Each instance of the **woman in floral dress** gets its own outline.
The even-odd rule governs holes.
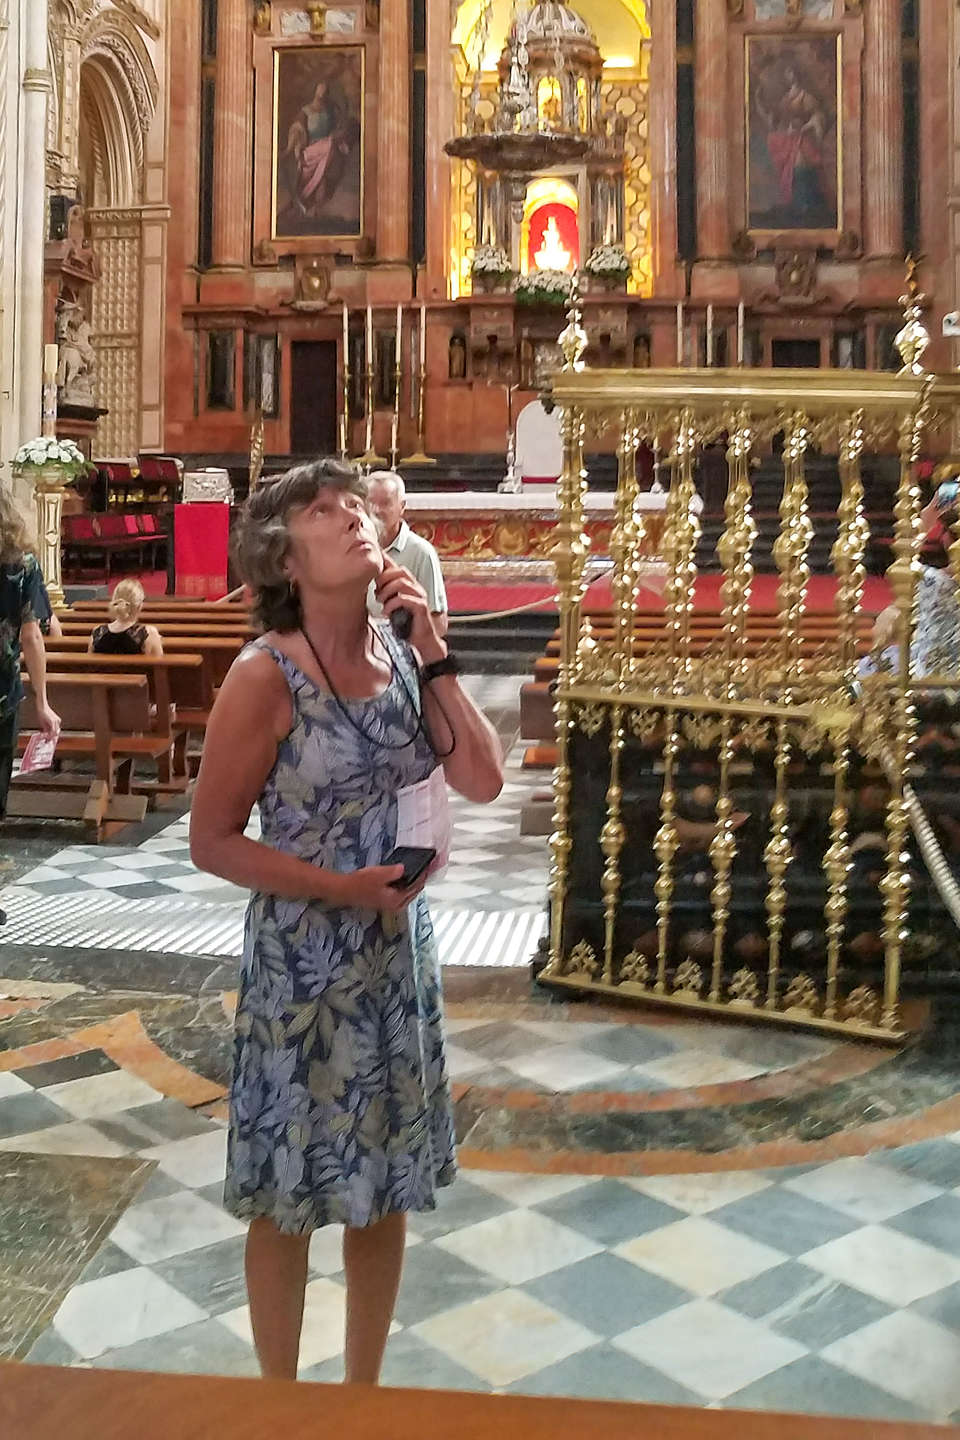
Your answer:
[[[359,482],[349,468],[321,461],[262,485],[248,501],[240,536],[241,563],[265,634],[241,654],[220,691],[209,726],[192,812],[191,849],[197,866],[251,889],[237,1017],[225,1203],[234,1214],[249,1221],[247,1279],[255,1341],[265,1376],[296,1377],[310,1233],[325,1224],[343,1224],[347,1289],[346,1380],[376,1382],[400,1280],[407,1212],[433,1208],[436,1189],[452,1182],[455,1169],[452,1111],[444,1064],[439,969],[423,883],[397,890],[403,867],[383,865],[396,841],[398,792],[427,778],[442,760],[447,782],[472,801],[492,801],[503,783],[498,737],[450,673],[433,674],[448,653],[432,622],[425,592],[409,574],[383,560]],[[365,595],[372,578],[387,616],[402,607],[414,616],[410,646],[368,620]],[[260,807],[261,841],[244,835],[253,804]]]

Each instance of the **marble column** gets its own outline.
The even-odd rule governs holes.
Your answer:
[[[676,282],[678,241],[677,212],[676,17],[676,0],[651,0],[651,43],[648,123],[651,181],[651,214],[654,256],[654,293],[673,296]]]
[[[865,35],[863,128],[864,154],[865,251],[868,258],[897,258],[903,254],[903,105],[900,0],[871,0],[864,8]]]
[[[48,98],[53,90],[47,55],[48,0],[32,0],[20,9],[23,27],[21,117],[19,263],[19,308],[17,345],[20,389],[19,442],[40,434],[42,405],[42,365],[44,310],[44,258],[46,223],[46,139]]]
[[[378,253],[381,260],[406,262],[410,249],[410,212],[411,190],[410,145],[410,21],[408,0],[382,0],[380,14],[380,75],[378,141]]]
[[[443,299],[447,297],[447,269],[450,249],[451,163],[443,149],[444,143],[454,134],[454,74],[451,53],[452,36],[450,6],[442,0],[427,0],[426,194],[427,228],[425,293],[428,298]]]
[[[212,247],[213,265],[222,268],[241,268],[247,263],[249,249],[251,180],[250,171],[252,109],[252,71],[250,49],[250,18],[247,0],[218,0],[216,101],[214,121],[214,193]]]
[[[729,145],[727,31],[727,0],[698,0],[696,8],[695,57],[695,116],[698,250],[700,258],[708,260],[727,258],[730,253],[730,228],[728,198],[728,151]]]

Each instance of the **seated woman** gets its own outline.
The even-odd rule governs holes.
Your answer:
[[[949,528],[957,519],[957,484],[952,482],[940,486],[920,517],[924,535],[935,543],[927,551],[915,593],[913,634],[910,655],[910,671],[913,676],[935,675],[945,677],[960,676],[960,595],[949,568],[947,548],[950,542]],[[895,671],[899,664],[900,612],[895,604],[881,612],[875,623],[871,651],[860,661],[859,674],[864,675],[882,671]]]
[[[158,630],[153,625],[138,623],[145,597],[142,585],[131,578],[117,583],[109,604],[111,620],[96,627],[92,633],[88,649],[93,653],[105,654],[162,656],[164,650]]]

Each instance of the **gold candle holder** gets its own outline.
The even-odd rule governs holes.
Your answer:
[[[366,386],[366,425],[365,452],[359,457],[360,463],[370,468],[387,465],[386,457],[381,456],[374,448],[375,396],[375,372],[372,363],[367,366],[365,374]]]
[[[420,343],[420,359],[417,378],[417,451],[400,461],[400,465],[412,465],[427,466],[437,464],[436,458],[427,454],[425,448],[425,408],[426,386],[426,350],[425,337],[426,315],[425,307],[421,304],[420,317],[421,332]]]

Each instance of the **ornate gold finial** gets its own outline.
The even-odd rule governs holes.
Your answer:
[[[270,35],[272,31],[272,7],[271,0],[257,0],[254,6],[253,27],[256,35]]]
[[[252,493],[258,485],[262,474],[264,458],[264,426],[262,410],[258,410],[251,432],[248,483],[249,492]]]
[[[319,3],[319,0],[315,0],[306,6],[310,21],[310,34],[315,35],[326,35],[326,13],[327,7],[325,3]]]
[[[568,323],[557,339],[564,356],[564,370],[582,371],[585,367],[584,356],[589,343],[589,338],[582,324],[582,310],[580,288],[580,274],[577,270],[573,278],[567,315]]]
[[[904,310],[905,324],[896,337],[895,344],[905,365],[899,374],[920,377],[926,373],[922,361],[924,355],[930,344],[930,336],[923,322],[923,308],[928,297],[920,292],[918,278],[919,259],[911,254],[907,261],[907,289],[899,302]]]

